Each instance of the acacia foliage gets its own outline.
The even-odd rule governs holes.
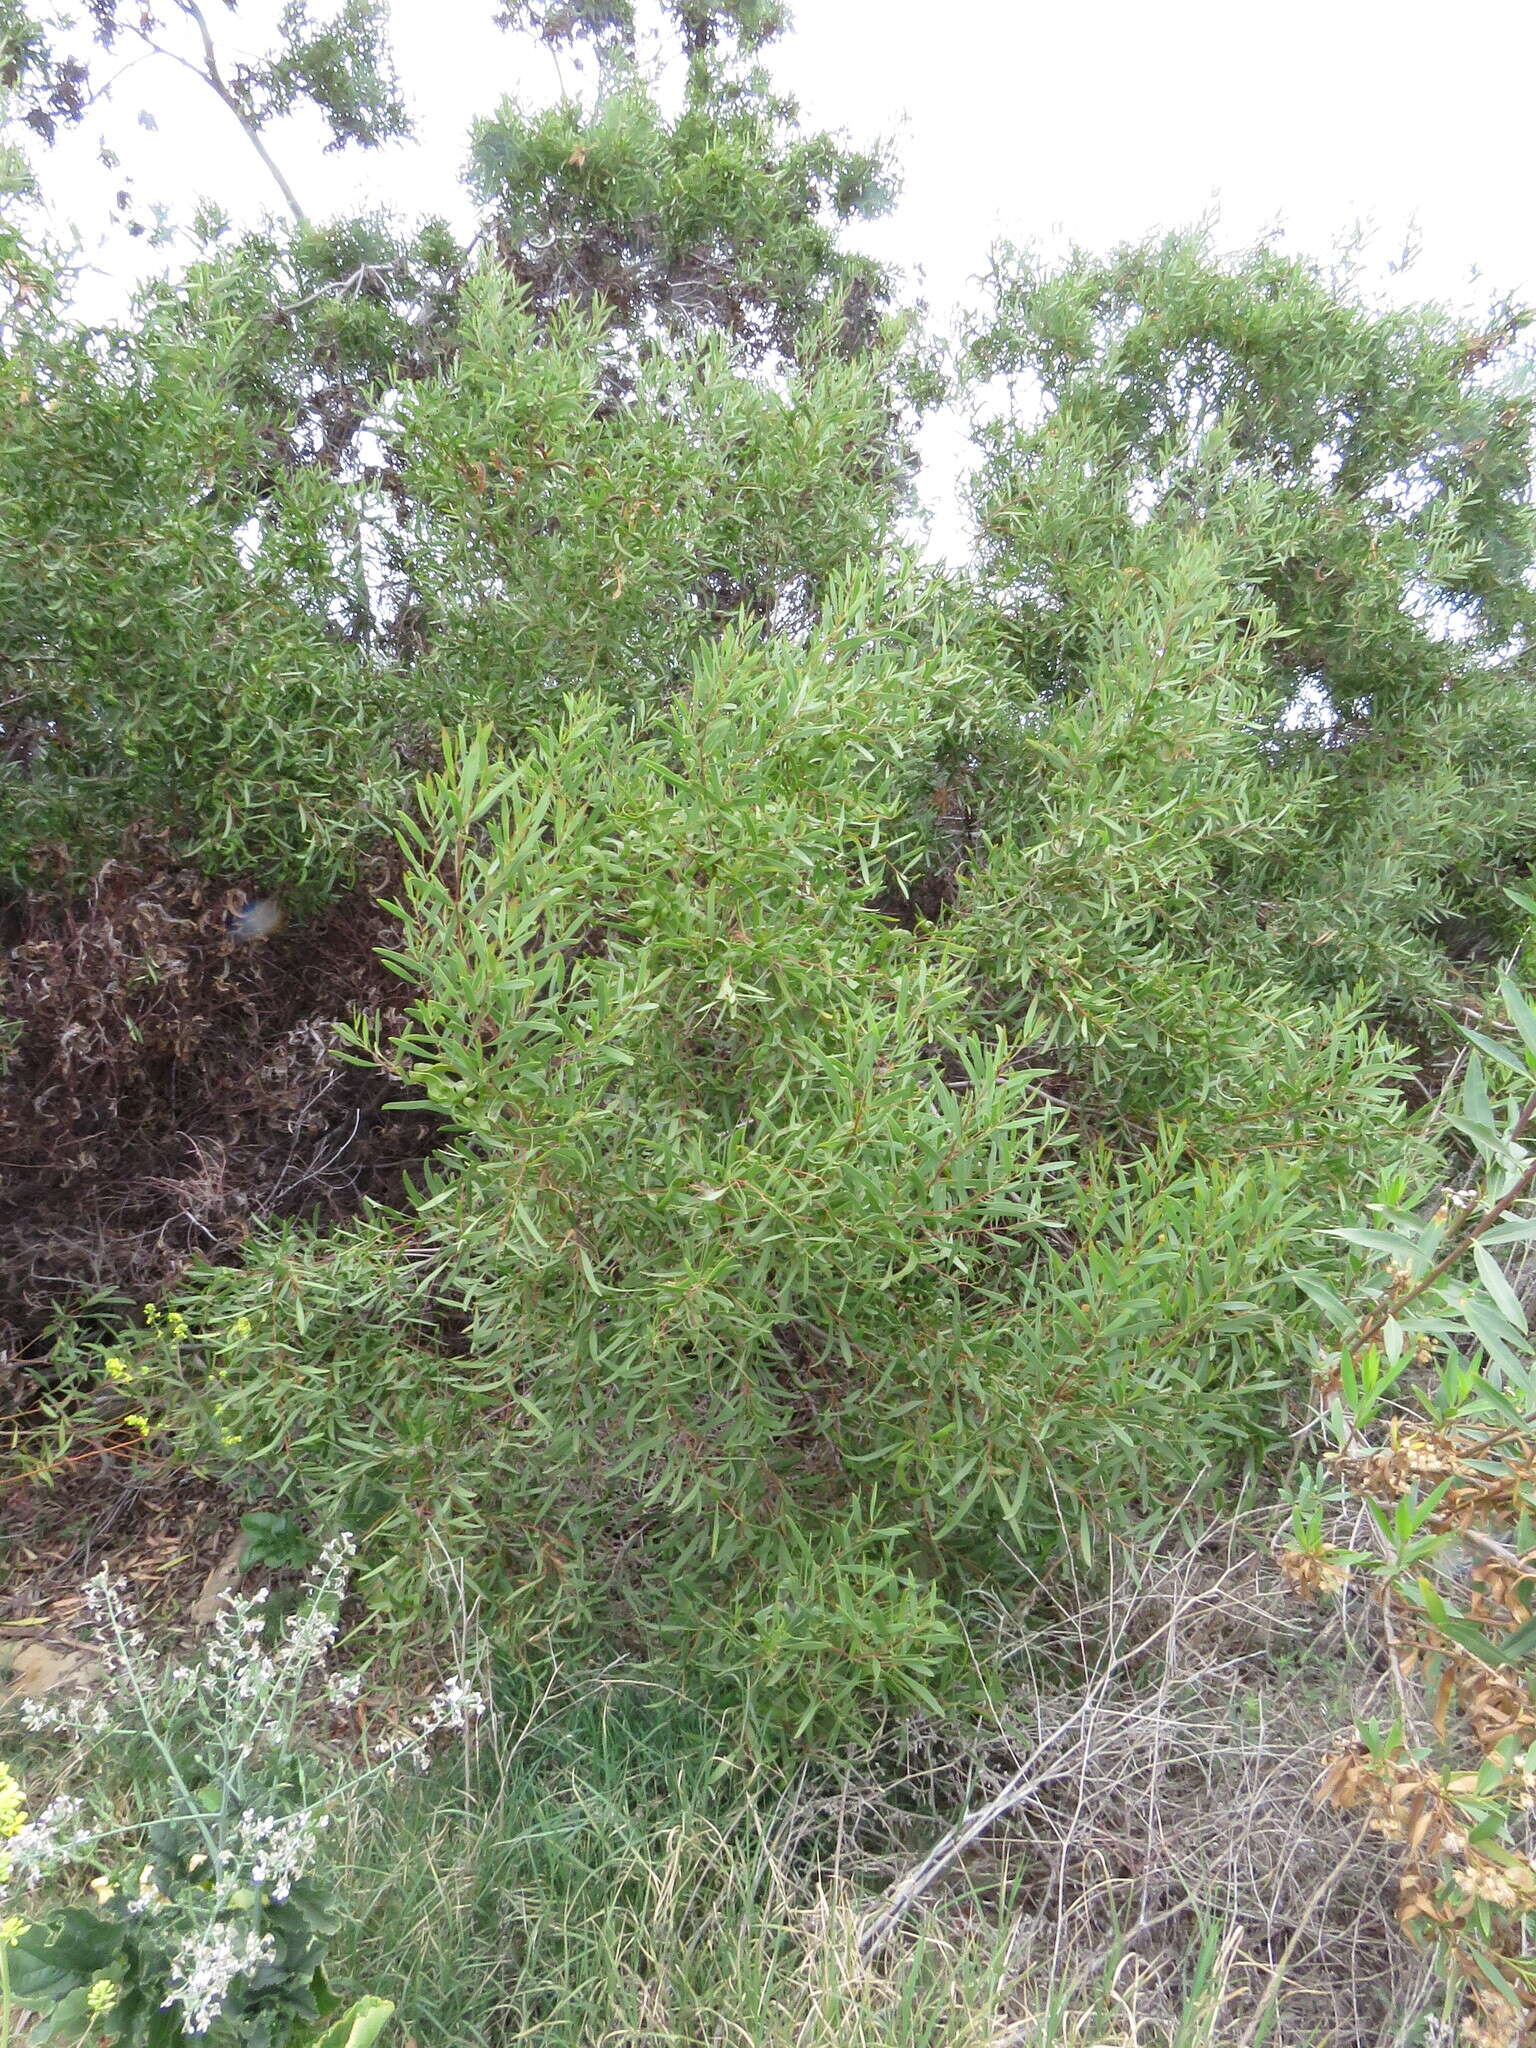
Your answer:
[[[375,220],[230,236],[205,216],[199,258],[169,284],[148,289],[130,321],[89,333],[71,318],[59,281],[16,240],[8,257],[0,455],[0,660],[9,679],[0,870],[15,886],[88,875],[133,824],[161,831],[203,868],[317,901],[354,879],[363,847],[379,843],[443,726],[482,716],[506,734],[563,688],[662,689],[737,609],[804,618],[824,580],[870,548],[901,495],[912,357],[879,271],[838,248],[836,226],[884,203],[879,158],[809,132],[733,47],[731,10],[691,10],[709,29],[673,114],[664,114],[621,52],[587,102],[500,110],[476,127],[472,156],[482,222],[469,244],[431,221],[407,233]]]
[[[122,330],[89,335],[15,270],[3,362],[13,422],[0,438],[0,653],[18,680],[6,716],[4,867],[11,890],[68,892],[137,828],[210,875],[287,897],[291,946],[393,840],[400,1015],[363,1020],[352,1046],[440,1119],[441,1144],[414,1194],[335,1220],[255,1228],[226,1264],[187,1272],[177,1314],[109,1345],[163,1439],[225,1478],[359,1533],[374,1607],[415,1627],[446,1555],[515,1649],[673,1657],[788,1726],[845,1729],[974,1683],[982,1615],[1023,1596],[1067,1536],[1080,1550],[1234,1472],[1280,1430],[1299,1340],[1288,1271],[1368,1177],[1401,1160],[1410,1090],[1431,1085],[1445,1004],[1476,998],[1482,954],[1507,936],[1489,890],[1529,858],[1529,409],[1496,360],[1520,328],[1374,313],[1313,269],[1267,250],[1233,263],[1188,240],[1043,272],[1008,258],[970,345],[976,371],[1024,387],[982,437],[975,572],[930,574],[897,545],[907,410],[932,384],[878,278],[841,257],[834,225],[873,197],[871,162],[811,139],[717,36],[756,37],[762,10],[682,11],[696,52],[683,112],[663,119],[620,52],[594,111],[502,112],[477,132],[483,245],[368,222],[216,246]],[[628,12],[598,5],[576,24],[622,46]],[[90,1370],[100,1318],[68,1332],[60,1356]]]
[[[568,688],[594,686],[625,698],[675,684],[692,649],[742,606],[805,611],[828,574],[872,545],[885,510],[871,477],[887,467],[888,406],[879,370],[830,355],[769,385],[748,377],[717,337],[639,363],[623,403],[610,400],[606,374],[618,351],[598,313],[568,312],[548,335],[501,269],[483,266],[455,288],[452,345],[437,370],[369,391],[367,354],[389,342],[389,311],[336,300],[303,345],[286,352],[263,248],[206,267],[147,311],[136,333],[97,338],[49,325],[17,345],[2,369],[15,403],[0,452],[0,527],[12,700],[2,858],[13,882],[38,878],[45,846],[75,875],[114,851],[129,825],[151,823],[203,868],[315,900],[351,879],[362,847],[378,843],[443,725],[480,717],[512,736]],[[316,390],[302,360],[330,348],[342,361]]]
[[[968,660],[936,645],[926,600],[864,576],[839,587],[802,644],[740,630],[698,658],[686,689],[638,716],[584,694],[500,765],[479,738],[421,783],[391,961],[418,995],[383,1056],[456,1133],[427,1169],[411,1222],[376,1213],[343,1233],[275,1235],[197,1288],[190,1338],[141,1346],[197,1456],[293,1478],[310,1504],[370,1533],[367,1591],[414,1626],[434,1554],[450,1555],[514,1641],[584,1650],[616,1641],[745,1689],[768,1720],[846,1729],[876,1705],[936,1708],[972,1683],[966,1622],[1049,1558],[1066,1523],[1089,1554],[1108,1524],[1190,1490],[1264,1441],[1285,1371],[1275,1285],[1347,1158],[1389,1120],[1390,1053],[1363,1037],[1313,1057],[1314,1125],[1293,1149],[1201,1160],[1174,1124],[1119,1156],[1058,1097],[1031,1018],[1013,1036],[979,995],[969,922],[898,919],[876,897],[930,855],[929,762],[940,732],[1010,710]]]
[[[1027,871],[993,864],[993,882],[1038,904],[1061,954],[1051,878],[1073,811],[1103,809],[1113,790],[1143,854],[1089,844],[1061,882],[1070,922],[1097,897],[1079,981],[1060,996],[1060,1029],[1100,1078],[1121,1030],[1174,1032],[1187,994],[1258,976],[1310,993],[1365,991],[1375,1013],[1418,1040],[1444,1035],[1443,1007],[1462,992],[1461,966],[1516,943],[1520,926],[1501,885],[1526,873],[1536,816],[1536,736],[1531,687],[1531,401],[1513,350],[1529,316],[1504,305],[1474,328],[1429,308],[1374,312],[1320,269],[1268,247],[1223,264],[1197,236],[1043,271],[1022,256],[1004,255],[970,344],[979,373],[1006,380],[1022,403],[986,426],[975,488],[982,584],[996,608],[995,642],[1040,710],[1038,725],[1000,765],[989,801],[1051,822],[1015,833]],[[1154,881],[1153,897],[1094,883],[1130,870]],[[1161,818],[1199,816],[1199,824],[1156,852]],[[1070,752],[1099,784],[1093,793],[1058,772]]]

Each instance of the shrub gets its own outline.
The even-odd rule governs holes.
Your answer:
[[[1003,250],[971,339],[973,368],[1014,401],[984,420],[973,499],[995,667],[1014,676],[1022,712],[1013,745],[977,765],[977,808],[1010,819],[1011,856],[997,872],[996,973],[1026,984],[1076,1072],[1139,1111],[1148,1046],[1167,1065],[1226,1064],[1225,1041],[1244,1032],[1243,990],[1364,997],[1373,1016],[1422,1043],[1444,1044],[1446,1006],[1517,937],[1502,887],[1525,874],[1533,825],[1531,400],[1508,361],[1530,315],[1501,305],[1474,327],[1427,307],[1381,313],[1320,267],[1266,246],[1224,260],[1193,233],[1047,267]]]
[[[968,1640],[985,1600],[1019,1592],[1069,1528],[1088,1555],[1102,1533],[1235,1469],[1279,1424],[1285,1357],[1277,1283],[1329,1196],[1329,1155],[1392,1123],[1390,1050],[1346,1027],[1270,1069],[1276,1094],[1310,1083],[1308,1122],[1292,1107],[1223,1160],[1201,1159],[1176,1123],[1130,1159],[1071,1118],[1030,1038],[988,1016],[964,910],[933,922],[906,910],[934,859],[933,754],[989,713],[986,679],[919,633],[892,591],[852,584],[803,648],[739,633],[697,661],[688,686],[641,717],[581,698],[503,762],[482,738],[452,744],[406,831],[400,938],[387,955],[416,994],[393,1042],[363,1038],[454,1134],[429,1164],[409,1218],[378,1212],[324,1239],[297,1232],[252,1241],[240,1271],[203,1274],[181,1304],[190,1334],[145,1356],[144,1406],[217,1470],[261,1473],[324,1524],[341,1517],[363,1534],[363,1592],[404,1618],[418,1613],[428,1530],[458,1555],[509,1644],[623,1644],[750,1693],[763,1716],[802,1731],[955,1696],[976,1682]]]

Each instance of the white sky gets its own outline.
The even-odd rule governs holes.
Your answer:
[[[859,245],[907,270],[943,327],[956,304],[970,298],[993,239],[1102,247],[1216,214],[1218,239],[1234,247],[1279,224],[1289,246],[1324,257],[1357,227],[1367,228],[1366,276],[1385,293],[1472,305],[1509,292],[1536,296],[1536,215],[1530,170],[1530,106],[1536,27],[1532,0],[1486,0],[1474,13],[1389,0],[1292,0],[1285,7],[1221,0],[1063,0],[1027,6],[988,0],[800,0],[794,30],[768,53],[777,80],[801,100],[807,122],[896,141],[905,189],[893,215],[858,231]],[[395,42],[403,86],[418,115],[419,144],[382,153],[321,156],[300,122],[273,128],[270,145],[313,215],[377,204],[468,218],[454,188],[469,120],[507,94],[545,101],[560,87],[550,53],[488,26],[493,0],[394,0]],[[122,79],[108,123],[144,197],[166,196],[183,222],[204,193],[242,222],[271,208],[276,195],[229,115],[196,83],[158,64]],[[107,182],[91,161],[100,121],[41,160],[58,217],[92,221]],[[81,292],[85,310],[112,310],[148,252],[119,238],[99,249]],[[232,31],[260,34],[279,0],[245,0],[235,21],[209,10],[232,58],[241,53]],[[930,446],[938,495],[954,462],[954,436],[939,429]],[[1421,252],[1406,276],[1391,271],[1409,239]],[[154,135],[135,122],[146,103],[161,115]],[[583,84],[565,58],[565,83]]]

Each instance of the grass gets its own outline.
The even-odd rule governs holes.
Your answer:
[[[859,1896],[852,1884],[817,1880],[805,1838],[814,1817],[805,1789],[749,1774],[722,1744],[720,1729],[653,1689],[608,1682],[541,1712],[513,1730],[501,1722],[458,1778],[440,1774],[406,1789],[399,1805],[356,1816],[352,1837],[338,1845],[352,1926],[335,1962],[353,1982],[387,1986],[419,2048],[466,2048],[524,2042],[590,2048],[597,2043],[750,2042],[766,2048],[991,2042],[1003,2007],[1010,1941],[1005,1930],[979,1930],[974,1939],[922,1945],[876,1968],[856,1955]]]
[[[551,1690],[490,1717],[474,1752],[357,1814],[331,1846],[350,1922],[333,1955],[338,1980],[397,2000],[401,2042],[428,2048],[980,2048],[1341,2048],[1418,2040],[1438,2003],[1426,1965],[1391,1923],[1391,1855],[1311,1797],[1328,1730],[1342,1730],[1377,1676],[1344,1630],[1287,1601],[1249,1531],[1231,1526],[1126,1563],[1109,1590],[1062,1589],[1059,1626],[1039,1623],[1013,1647],[1014,1693],[991,1726],[909,1722],[877,1752],[780,1774],[744,1762],[745,1744],[674,1693],[621,1674]],[[933,1850],[950,1822],[991,1802],[996,1817],[907,1907],[887,1943],[860,1953],[876,1905]]]
[[[343,1917],[326,1966],[338,1990],[394,2000],[390,2048],[925,2048],[1397,2048],[1441,2036],[1433,1973],[1392,1922],[1394,1852],[1313,1798],[1329,1739],[1375,1708],[1385,1679],[1368,1628],[1293,1600],[1266,1553],[1267,1520],[1249,1516],[1119,1554],[1107,1579],[1042,1584],[1027,1623],[1000,1623],[986,1652],[1009,1676],[990,1719],[908,1717],[868,1752],[756,1760],[746,1731],[636,1670],[501,1681],[494,1710],[426,1775],[379,1781],[343,1800],[323,1849]],[[15,1730],[5,1743],[38,1802],[97,1763]],[[127,1821],[142,1802],[125,1759],[111,1791]],[[461,1666],[474,1676],[475,1643],[459,1590]]]

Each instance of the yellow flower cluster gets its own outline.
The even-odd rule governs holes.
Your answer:
[[[0,1760],[0,1883],[9,1882],[14,1868],[3,1850],[3,1843],[18,1834],[26,1823],[27,1813],[21,1789],[8,1765]]]
[[[146,1303],[143,1308],[145,1322],[151,1329],[159,1329],[163,1324],[163,1334],[173,1342],[182,1342],[190,1335],[190,1327],[179,1311],[173,1309],[163,1312],[153,1303]]]

